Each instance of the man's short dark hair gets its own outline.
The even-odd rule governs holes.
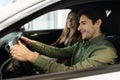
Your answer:
[[[87,7],[80,10],[78,14],[78,17],[79,19],[82,15],[86,15],[89,19],[91,19],[93,24],[99,19],[103,20],[102,21],[101,27],[100,27],[102,32],[104,33],[104,31],[103,27],[105,27],[107,18],[106,12],[104,8],[100,7],[93,6],[95,7],[91,6],[93,7]]]

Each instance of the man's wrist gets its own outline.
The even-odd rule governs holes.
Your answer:
[[[40,55],[36,52],[31,52],[28,58],[28,61],[32,63],[34,63],[38,57]]]
[[[36,45],[37,41],[32,40],[34,41],[30,44],[33,46]]]

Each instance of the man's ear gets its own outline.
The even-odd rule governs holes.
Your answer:
[[[100,19],[99,18],[96,22],[96,26],[100,27],[102,23],[102,20]]]

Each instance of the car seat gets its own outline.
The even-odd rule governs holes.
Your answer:
[[[106,29],[107,36],[107,40],[109,40],[112,44],[113,42],[113,44],[115,47],[117,51],[118,59],[117,58],[117,63],[120,62],[120,15],[119,14],[120,12],[118,11],[113,10],[108,17],[107,21],[108,19],[108,25]]]

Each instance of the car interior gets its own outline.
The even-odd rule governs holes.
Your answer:
[[[109,15],[108,16],[107,22],[108,22],[106,27],[105,27],[107,38],[110,42],[112,42],[115,47],[117,51],[118,57],[118,61],[117,59],[116,64],[119,64],[120,62],[120,15],[119,15],[120,13],[118,9],[117,9],[119,6],[120,5],[116,3],[118,2],[112,2],[108,3],[106,0],[106,2],[96,3],[80,4],[76,3],[75,5],[67,4],[63,6],[55,7],[58,4],[51,6],[49,6],[33,14],[32,14],[25,18],[21,20],[10,26],[4,30],[0,32],[0,34],[2,33],[4,34],[1,36],[0,37],[0,66],[2,67],[0,73],[1,73],[3,78],[8,78],[21,77],[19,76],[12,76],[15,75],[14,73],[10,75],[11,74],[6,74],[6,72],[5,71],[8,66],[8,65],[12,59],[9,50],[9,46],[17,43],[17,41],[21,35],[23,35],[31,39],[33,39],[44,43],[49,45],[50,44],[56,40],[60,35],[62,31],[62,29],[45,30],[37,31],[25,31],[20,29],[22,25],[23,25],[28,22],[34,19],[39,16],[43,15],[43,13],[46,13],[50,11],[48,10],[52,10],[53,11],[59,9],[65,9],[63,8],[70,9],[79,9],[84,7],[93,5],[96,6],[101,6],[105,8],[106,10],[111,11]],[[30,74],[23,74],[24,72],[22,72],[22,76],[24,75],[26,76],[30,75],[34,75],[35,74],[34,71],[28,72],[34,67],[30,64],[28,62],[27,65],[23,66],[22,67],[21,71],[26,71],[25,73],[32,73]],[[37,35],[32,36],[30,36],[34,34],[37,33]],[[6,34],[3,33],[5,30],[6,32]],[[27,63],[20,63],[22,64],[26,64]],[[10,42],[13,41],[12,43]],[[32,67],[27,67],[30,66]],[[12,26],[12,30],[11,28]]]
[[[116,49],[117,50],[118,58],[117,62],[119,63],[120,61],[120,33],[119,29],[120,31],[120,26],[119,21],[120,23],[119,17],[120,19],[119,12],[119,11],[112,10],[111,14],[108,16],[108,21],[109,29],[108,27],[106,31],[108,35],[107,38],[110,42],[112,42]]]

